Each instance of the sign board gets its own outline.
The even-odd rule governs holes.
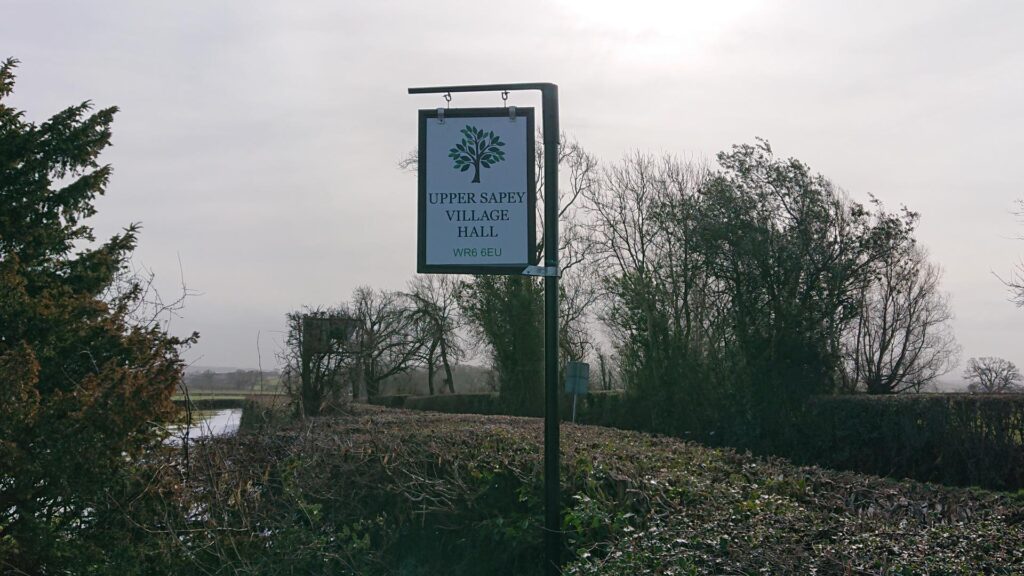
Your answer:
[[[579,362],[571,361],[566,364],[565,373],[565,390],[567,394],[580,395],[586,395],[588,390],[589,378],[589,364],[584,362]]]
[[[358,320],[344,316],[324,316],[307,314],[302,316],[302,346],[304,354],[323,354],[331,352],[340,343],[347,342],[352,336],[359,325]]]
[[[534,112],[532,108],[472,108],[419,110],[418,273],[521,274],[526,267],[537,263],[535,216],[536,191],[535,178]]]

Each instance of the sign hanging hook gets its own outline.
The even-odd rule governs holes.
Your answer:
[[[444,124],[445,120],[445,113],[446,109],[450,108],[450,104],[452,97],[450,92],[445,93],[443,97],[446,102],[445,108],[437,108],[437,116],[439,124]]]
[[[502,100],[505,108],[508,109],[510,122],[515,122],[516,118],[516,107],[514,106],[509,107],[507,103],[509,92],[510,91],[506,90],[501,93]]]

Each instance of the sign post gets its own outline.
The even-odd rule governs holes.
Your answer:
[[[576,420],[576,414],[577,396],[588,394],[589,376],[589,364],[585,362],[573,361],[567,363],[565,368],[566,388],[566,392],[573,396],[572,420],[575,425]]]
[[[560,573],[561,535],[559,482],[558,279],[558,149],[559,137],[558,86],[550,83],[505,84],[409,88],[409,94],[448,94],[458,92],[487,92],[540,91],[542,98],[542,122],[544,153],[544,266],[534,266],[533,247],[526,251],[526,262],[517,258],[516,245],[521,239],[516,233],[518,226],[515,214],[521,214],[517,197],[507,196],[495,198],[507,213],[490,213],[484,218],[479,197],[433,197],[440,203],[431,205],[429,195],[424,206],[424,194],[431,193],[430,171],[440,164],[438,154],[443,152],[452,165],[469,183],[478,186],[493,176],[514,188],[507,190],[489,189],[493,192],[520,193],[515,175],[498,176],[504,163],[512,164],[513,155],[507,149],[513,140],[500,127],[503,119],[495,115],[494,124],[482,122],[495,110],[501,110],[507,122],[521,111],[516,109],[426,110],[420,112],[419,172],[420,186],[420,235],[418,268],[419,272],[522,274],[545,277],[545,367],[544,480],[545,508],[545,575],[554,576]],[[442,115],[457,128],[458,141],[442,138],[436,146],[432,140],[435,135],[424,131],[424,122]],[[457,194],[475,190],[455,184],[456,188],[447,192]],[[534,185],[528,174],[527,200],[531,197]],[[532,121],[525,139],[532,150]],[[532,171],[533,153],[528,156],[528,170]],[[533,218],[532,203],[527,210],[527,218]],[[456,221],[465,215],[469,218],[465,225]],[[536,229],[530,220],[526,234]],[[457,136],[439,131],[438,135]],[[437,187],[436,194],[446,193]]]

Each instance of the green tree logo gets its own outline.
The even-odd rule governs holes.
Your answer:
[[[489,168],[493,165],[505,159],[505,154],[501,147],[506,146],[493,131],[484,131],[468,125],[460,131],[464,136],[461,142],[449,150],[449,157],[454,160],[454,168],[463,172],[468,171],[470,167],[474,167],[474,175],[472,183],[479,183],[481,165],[485,168]]]

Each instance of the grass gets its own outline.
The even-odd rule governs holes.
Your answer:
[[[202,399],[207,400],[244,400],[251,397],[270,396],[283,396],[286,392],[279,390],[268,390],[263,392],[257,391],[234,392],[230,393],[221,391],[190,390],[188,396],[194,400]],[[177,402],[184,401],[186,397],[183,393],[178,393],[172,396],[172,400]]]

